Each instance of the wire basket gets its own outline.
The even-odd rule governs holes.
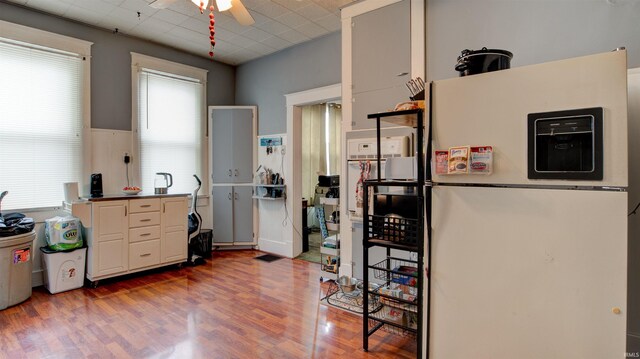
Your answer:
[[[413,261],[403,260],[400,259],[390,258],[381,261],[371,266],[374,271],[374,277],[385,281],[413,287],[417,286],[419,272],[418,274],[417,262]]]
[[[414,339],[415,340],[417,336],[416,334],[417,328],[417,313],[411,313],[387,306],[383,306],[378,310],[369,314],[369,327],[373,328],[380,325],[380,329],[393,334]],[[384,322],[394,323],[396,325],[389,324]]]
[[[418,239],[419,224],[418,220],[414,219],[390,216],[374,215],[368,215],[370,238],[376,238],[411,246],[417,245]]]
[[[371,293],[378,297],[377,301],[384,305],[408,311],[413,312],[417,312],[417,292],[415,287],[411,287],[392,283],[387,286],[381,286]],[[403,301],[393,299],[395,298],[402,299]]]

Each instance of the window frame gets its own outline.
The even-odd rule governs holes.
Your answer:
[[[202,98],[202,105],[200,111],[201,142],[200,165],[202,172],[201,180],[203,188],[208,188],[208,155],[207,110],[207,78],[208,70],[150,56],[134,52],[131,52],[131,64],[132,100],[131,104],[132,110],[131,126],[132,140],[132,177],[133,183],[141,183],[141,171],[139,159],[140,155],[139,150],[140,140],[138,132],[138,115],[139,73],[143,68],[153,71],[157,71],[183,77],[197,79],[203,85]]]
[[[91,50],[92,42],[50,32],[1,20],[0,21],[0,38],[4,38],[25,43],[46,49],[57,50],[76,54],[83,58],[82,67],[82,82],[81,84],[83,96],[81,104],[82,108],[81,112],[82,120],[82,153],[78,154],[82,164],[82,178],[78,179],[81,196],[89,193],[89,179],[91,172],[92,151],[91,130]],[[62,199],[60,206],[48,206],[29,208],[21,208],[11,209],[11,211],[22,212],[30,212],[47,211],[59,209],[63,207]]]

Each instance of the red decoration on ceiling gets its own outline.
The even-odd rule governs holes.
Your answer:
[[[210,20],[209,24],[210,42],[210,48],[209,55],[213,60],[214,52],[214,48],[216,43],[215,40],[215,25],[214,12],[214,7],[212,4],[210,7],[210,12],[209,16]]]
[[[204,1],[201,0],[200,2],[199,9],[201,14],[205,13],[204,12],[204,8],[205,6]]]

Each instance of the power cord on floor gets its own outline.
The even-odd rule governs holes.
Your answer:
[[[628,216],[635,215],[638,209],[639,207],[640,209],[640,201],[635,207],[628,215]]]
[[[285,214],[285,218],[283,219],[282,226],[285,227],[287,223],[287,219],[290,222],[293,229],[301,238],[304,235],[295,227],[293,219],[289,216],[288,208],[286,202],[286,198],[284,202]]]

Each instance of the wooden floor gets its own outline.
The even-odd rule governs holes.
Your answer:
[[[415,341],[382,332],[372,335],[368,354],[362,351],[362,319],[358,316],[320,303],[323,286],[320,282],[319,265],[300,260],[282,259],[270,263],[252,259],[261,252],[249,250],[214,252],[214,257],[203,266],[168,269],[101,283],[97,289],[84,288],[50,296],[43,287],[35,288],[31,298],[22,304],[0,311],[0,357],[15,358],[74,358],[83,357],[148,358],[406,358],[415,357]]]

